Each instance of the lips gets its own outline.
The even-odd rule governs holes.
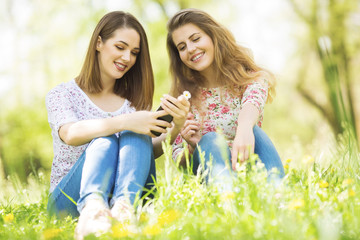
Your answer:
[[[120,71],[124,71],[126,68],[128,66],[121,63],[115,62],[115,67]]]
[[[200,59],[204,54],[204,52],[202,52],[197,54],[196,54],[191,57],[190,60],[193,62],[198,62]]]

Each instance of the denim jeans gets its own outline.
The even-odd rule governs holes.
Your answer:
[[[51,215],[55,214],[59,217],[70,215],[74,217],[78,216],[85,204],[90,199],[98,199],[103,200],[105,204],[112,206],[116,200],[121,198],[128,199],[133,204],[137,194],[141,195],[144,187],[150,189],[153,185],[153,180],[156,176],[152,142],[150,136],[142,135],[129,131],[123,131],[118,136],[114,135],[104,137],[100,137],[92,140],[84,152],[74,165],[69,172],[56,187],[49,197],[48,206],[48,210]]]
[[[202,137],[195,150],[193,156],[192,169],[194,174],[197,173],[200,164],[204,167],[203,171],[209,171],[207,181],[209,177],[214,180],[215,183],[221,186],[221,191],[231,190],[232,186],[231,175],[231,152],[223,136],[214,132],[209,132]],[[277,181],[276,180],[284,177],[284,169],[280,158],[276,149],[271,141],[264,131],[256,125],[253,130],[255,139],[255,147],[254,152],[258,155],[260,160],[263,162],[266,169],[269,173],[269,179]],[[201,163],[200,153],[204,154],[204,161],[206,162]],[[277,174],[270,171],[274,168],[277,169]],[[210,155],[213,157],[210,165]]]

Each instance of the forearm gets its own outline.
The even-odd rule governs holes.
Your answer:
[[[103,119],[98,119],[84,120],[73,123],[66,124],[60,128],[59,133],[61,138],[65,143],[69,145],[78,146],[89,142],[93,139],[98,137],[107,136],[122,131],[126,128],[124,124],[126,121],[127,115],[125,114],[116,117]]]
[[[254,126],[257,122],[259,118],[259,111],[257,107],[251,103],[248,103],[243,106],[244,107],[239,111],[238,122],[237,133],[243,129],[244,128],[254,127]]]
[[[166,140],[167,135],[170,134],[170,144],[172,144],[173,143],[180,132],[181,129],[180,129],[175,126],[173,126],[168,132],[167,134],[163,134],[158,137],[154,138],[153,137],[152,143],[153,141],[153,147],[154,155],[155,159],[159,157],[163,154],[162,143],[165,139]]]

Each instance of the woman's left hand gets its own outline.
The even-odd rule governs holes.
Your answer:
[[[238,159],[240,160],[240,164],[247,160],[252,153],[254,153],[255,139],[252,126],[244,126],[242,127],[238,126],[237,132],[235,138],[233,142],[232,150],[231,154],[232,158],[231,160],[232,164],[232,168],[235,172],[236,168],[236,164],[238,163]]]
[[[190,107],[190,102],[182,95],[181,95],[177,98],[175,98],[167,94],[165,94],[163,98],[161,100],[161,104],[160,104],[163,109],[171,115],[173,116],[173,122],[175,126],[175,128],[180,129],[182,128],[187,118]]]

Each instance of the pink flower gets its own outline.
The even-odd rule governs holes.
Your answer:
[[[228,106],[224,106],[221,110],[221,113],[224,114],[228,112],[229,112],[230,108]]]
[[[216,108],[216,104],[214,103],[213,103],[209,105],[208,108],[210,110],[214,110]]]
[[[182,141],[181,135],[179,134],[176,139],[175,142],[175,144],[180,144]]]

